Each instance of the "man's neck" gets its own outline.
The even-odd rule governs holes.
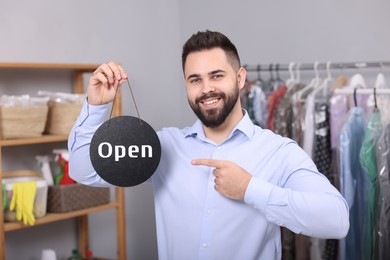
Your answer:
[[[234,128],[243,117],[244,115],[241,108],[237,109],[235,110],[237,111],[232,111],[225,121],[222,125],[216,128],[209,128],[203,125],[203,129],[206,137],[211,140],[215,142],[216,144],[220,144],[221,143],[229,137]]]

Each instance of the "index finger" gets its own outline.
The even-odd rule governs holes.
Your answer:
[[[220,168],[223,166],[223,162],[222,160],[208,159],[195,159],[190,162],[194,165],[201,165],[213,167]]]
[[[125,72],[124,71],[123,67],[118,63],[112,62],[112,61],[108,63],[108,65],[114,74],[115,75],[115,79],[119,81],[123,79],[127,79],[127,76]]]
[[[123,68],[119,63],[118,65],[118,69],[119,67],[120,74],[123,80],[124,79],[128,79],[127,73],[126,75],[124,68],[123,70]]]

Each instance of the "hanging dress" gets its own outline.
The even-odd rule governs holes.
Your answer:
[[[378,229],[379,238],[378,242],[379,260],[385,260],[390,259],[390,248],[389,244],[390,238],[390,167],[390,124],[387,124],[384,128],[381,136],[378,141],[377,146],[377,165],[379,176],[380,193],[379,196]]]
[[[377,220],[378,212],[379,184],[377,164],[376,153],[376,145],[382,131],[381,115],[378,109],[376,107],[370,116],[360,153],[360,162],[368,177],[369,182],[368,189],[368,207],[367,232],[365,247],[366,259],[378,259],[378,232],[377,234],[378,226],[378,218]]]
[[[347,116],[347,119],[341,131],[340,138],[340,167],[341,189],[341,193],[346,200],[348,204],[350,211],[349,219],[350,223],[350,228],[346,237],[340,241],[340,260],[365,260],[364,245],[366,234],[367,212],[367,195],[368,179],[359,162],[359,153],[362,146],[365,131],[364,114],[363,108],[355,106],[351,108]]]

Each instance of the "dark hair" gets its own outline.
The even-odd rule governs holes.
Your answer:
[[[237,49],[234,45],[226,36],[219,32],[211,31],[207,30],[204,32],[200,31],[192,35],[183,46],[182,59],[182,67],[184,72],[185,64],[188,55],[193,52],[197,52],[201,51],[208,50],[215,48],[221,48],[225,53],[229,62],[232,66],[234,68],[238,70],[241,66],[240,64],[240,60]]]

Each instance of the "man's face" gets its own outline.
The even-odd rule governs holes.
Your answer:
[[[189,54],[186,61],[184,74],[186,83],[188,101],[192,109],[205,126],[211,128],[216,128],[223,124],[230,113],[236,104],[239,97],[239,90],[237,74],[229,63],[223,50],[218,48]]]

